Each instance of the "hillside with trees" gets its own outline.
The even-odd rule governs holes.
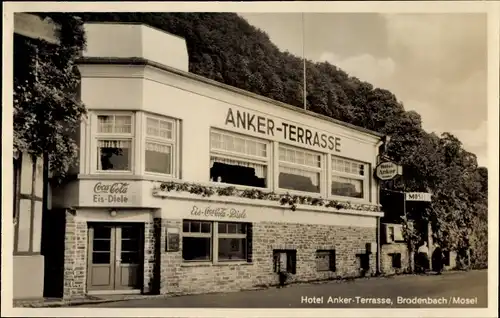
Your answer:
[[[326,62],[317,63],[307,60],[307,108],[312,111],[362,127],[392,136],[387,155],[404,167],[404,178],[382,183],[382,188],[398,191],[420,191],[433,193],[432,205],[411,215],[417,224],[423,224],[430,219],[435,235],[435,239],[442,247],[458,250],[460,262],[465,259],[467,249],[471,249],[472,267],[487,267],[487,168],[478,167],[475,155],[463,149],[461,142],[453,135],[445,133],[440,136],[423,130],[421,116],[413,111],[405,111],[403,104],[388,90],[380,89],[349,75],[337,67]],[[270,40],[267,34],[251,25],[244,19],[232,13],[82,13],[83,21],[141,22],[184,38],[188,47],[190,63],[190,72],[298,107],[303,107],[303,70],[302,59],[287,52],[281,52]],[[384,210],[401,211],[402,200],[394,198],[385,202]]]

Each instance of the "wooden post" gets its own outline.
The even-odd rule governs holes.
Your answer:
[[[429,256],[429,269],[432,270],[432,257],[434,250],[433,242],[432,237],[432,229],[430,221],[428,221],[427,224],[427,237]]]

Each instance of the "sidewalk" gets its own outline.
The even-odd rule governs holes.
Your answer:
[[[102,295],[96,296],[94,295],[70,299],[48,298],[33,300],[14,300],[14,307],[36,308],[47,307],[60,307],[75,306],[89,304],[109,303],[130,300],[155,299],[173,298],[179,296],[191,296],[189,295],[174,295],[171,294],[167,295]],[[327,280],[308,282],[301,282],[288,285],[287,287],[300,286],[308,286],[330,284],[342,284],[351,283],[355,281],[392,279],[400,279],[405,277],[418,276],[434,276],[434,273],[428,273],[426,274],[411,274],[385,275],[369,277],[347,278],[336,280]],[[245,289],[233,292],[236,293],[245,291],[268,290],[266,289],[276,288],[276,286],[264,286]],[[445,275],[451,275],[461,273],[463,271],[447,271],[442,273]],[[211,293],[214,294],[224,294],[222,293]]]

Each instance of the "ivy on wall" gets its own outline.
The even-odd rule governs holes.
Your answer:
[[[206,186],[198,184],[182,182],[163,182],[155,190],[167,192],[175,191],[178,192],[186,192],[192,194],[200,195],[203,197],[209,197],[213,195],[235,197],[250,199],[277,201],[283,206],[288,205],[292,211],[296,210],[298,204],[331,208],[338,210],[354,210],[361,211],[380,212],[380,207],[367,204],[357,204],[349,202],[345,202],[312,197],[308,196],[292,195],[288,193],[284,194],[279,194],[272,192],[267,192],[256,189],[248,189],[242,190],[232,186],[223,187],[211,186]]]

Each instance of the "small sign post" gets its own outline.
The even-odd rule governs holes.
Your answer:
[[[375,176],[380,180],[390,180],[394,179],[397,175],[402,175],[402,166],[396,164],[396,163],[389,161],[384,161],[386,162],[382,162],[376,167],[375,172]]]

